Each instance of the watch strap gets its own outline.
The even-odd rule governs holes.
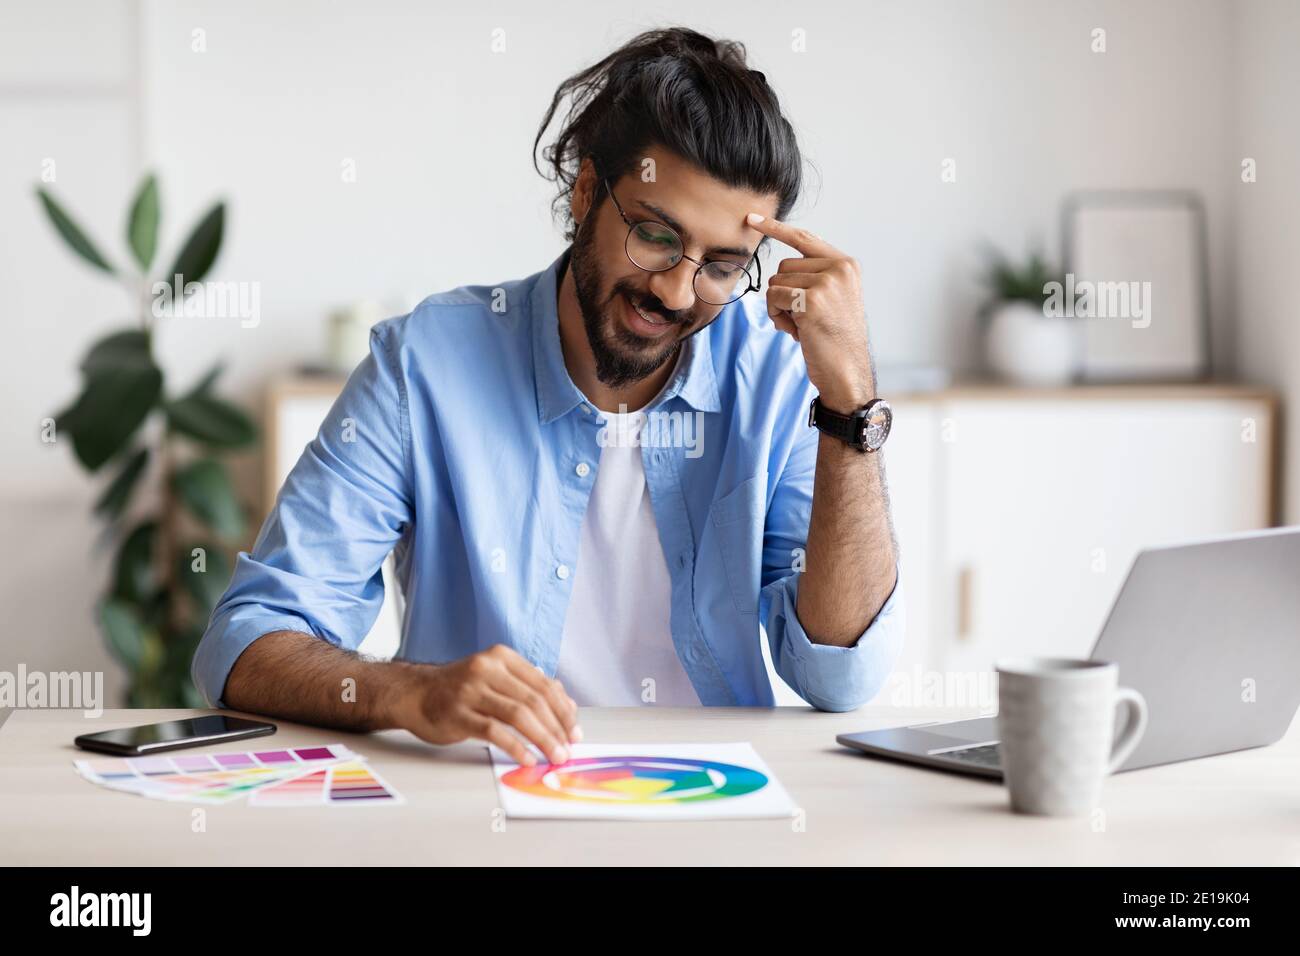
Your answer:
[[[860,421],[863,415],[862,410],[856,410],[848,416],[832,411],[821,404],[820,397],[815,397],[810,404],[809,419],[808,424],[825,434],[838,439],[858,448],[862,448]]]

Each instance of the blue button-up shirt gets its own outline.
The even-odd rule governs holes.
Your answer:
[[[398,658],[444,664],[504,642],[553,677],[578,559],[580,529],[600,458],[603,422],[567,374],[558,331],[557,287],[568,253],[543,272],[497,287],[467,287],[428,298],[410,314],[375,326],[369,356],[358,366],[286,482],[251,551],[239,555],[231,584],[215,609],[191,668],[195,684],[209,702],[220,707],[226,680],[240,653],[264,634],[288,629],[354,650],[369,631],[384,599],[381,565],[391,551],[406,601]],[[772,327],[759,296],[748,296],[726,307],[712,324],[692,338],[673,376],[652,406],[641,444],[645,478],[671,581],[671,635],[680,659],[703,705],[770,706],[775,702],[760,648],[760,622],[766,631],[775,671],[811,705],[830,712],[854,709],[880,690],[901,645],[904,626],[900,583],[867,629],[849,648],[815,643],[794,612],[810,517],[818,433],[805,423],[812,391],[798,345]]]

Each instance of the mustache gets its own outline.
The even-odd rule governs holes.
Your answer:
[[[624,295],[641,311],[675,325],[688,326],[693,320],[690,310],[672,310],[667,308],[657,296],[645,294],[630,286],[625,285],[621,282],[616,284],[613,291],[615,296]]]

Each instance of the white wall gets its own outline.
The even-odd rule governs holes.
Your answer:
[[[89,340],[117,325],[130,311],[123,292],[74,260],[46,223],[32,192],[47,159],[55,160],[56,188],[114,254],[122,247],[124,207],[141,162],[133,8],[127,2],[5,4],[0,10],[0,285],[6,301],[0,333],[0,390],[4,411],[0,423],[4,467],[0,468],[0,526],[4,534],[0,559],[0,670],[13,671],[19,662],[40,670],[105,670],[105,692],[116,701],[120,678],[92,625],[92,607],[107,577],[110,551],[95,546],[97,529],[89,513],[95,496],[65,447],[40,442],[40,419],[59,411],[77,392],[77,365]]]
[[[260,283],[262,322],[251,330],[232,320],[198,320],[165,329],[159,347],[179,386],[219,354],[230,358],[227,390],[252,406],[268,376],[322,354],[324,312],[340,303],[367,297],[400,306],[439,288],[524,275],[548,263],[561,246],[549,217],[549,188],[532,171],[530,153],[535,126],[556,83],[644,27],[679,22],[742,40],[780,92],[817,170],[801,220],[862,259],[877,360],[972,367],[977,243],[986,238],[1015,253],[1039,236],[1055,251],[1061,197],[1080,187],[1187,187],[1203,193],[1209,213],[1216,365],[1231,372],[1237,345],[1234,316],[1253,313],[1242,339],[1246,370],[1279,382],[1300,376],[1273,348],[1295,326],[1279,300],[1278,241],[1294,237],[1281,160],[1295,157],[1294,128],[1264,169],[1277,178],[1244,194],[1237,178],[1239,157],[1269,145],[1295,107],[1279,87],[1297,32],[1284,4],[1235,6],[1225,0],[1164,0],[1150,3],[934,2],[702,4],[663,0],[650,17],[641,3],[497,3],[450,11],[425,2],[60,2],[7,4],[0,13],[0,215],[5,228],[0,280],[11,305],[0,371],[6,465],[0,472],[0,517],[19,543],[41,538],[42,548],[11,545],[0,559],[0,597],[11,618],[0,667],[90,665],[83,648],[99,645],[88,615],[105,570],[102,555],[92,558],[91,488],[65,452],[37,441],[38,421],[75,393],[75,362],[89,340],[127,315],[127,300],[71,259],[42,220],[30,191],[44,157],[58,158],[57,191],[119,258],[126,198],[143,167],[162,173],[166,252],[216,195],[231,199],[225,251],[212,278]],[[1107,29],[1107,53],[1090,52],[1092,28]],[[940,162],[957,161],[958,182],[940,183]],[[490,52],[491,30],[505,29],[506,53]],[[807,53],[791,51],[795,29],[806,30]],[[341,181],[345,158],[356,161],[357,182]],[[195,30],[203,30],[206,52],[193,51]],[[1233,53],[1239,31],[1249,55]]]
[[[1297,97],[1300,92],[1300,5],[1290,0],[1252,0],[1240,30],[1237,52],[1240,72],[1235,138],[1242,156],[1257,160],[1257,182],[1234,184],[1237,214],[1236,275],[1241,373],[1281,390],[1289,410],[1283,417],[1282,493],[1285,523],[1300,523],[1300,418],[1296,406],[1300,399],[1300,303],[1295,288],[1296,258],[1300,250],[1300,108]]]
[[[528,274],[551,260],[559,244],[547,214],[548,188],[530,169],[534,129],[557,82],[645,26],[679,21],[741,39],[778,88],[820,174],[802,210],[808,223],[868,263],[868,305],[879,359],[971,366],[976,244],[983,237],[1019,252],[1030,235],[1057,245],[1059,200],[1078,187],[1189,187],[1206,195],[1213,238],[1215,316],[1226,317],[1232,189],[1230,5],[1218,2],[1110,3],[943,3],[791,4],[760,0],[735,8],[665,0],[649,19],[644,3],[601,3],[596,17],[589,1],[549,3],[543,18],[534,5],[505,4],[453,13],[422,2],[334,6],[327,17],[312,3],[157,3],[146,6],[146,153],[168,174],[169,195],[191,208],[222,188],[236,200],[224,277],[262,281],[266,324],[251,335],[225,326],[205,330],[193,347],[235,350],[248,385],[316,344],[321,310],[341,300],[370,296],[398,300],[438,288]],[[1107,28],[1107,53],[1090,52],[1090,29]],[[958,183],[940,183],[940,162],[957,159]],[[506,53],[489,51],[494,27],[506,29]],[[357,183],[340,182],[343,159],[356,159]],[[194,28],[206,29],[207,53],[189,49]],[[807,32],[807,53],[791,52],[791,32]],[[1220,327],[1218,339],[1230,356],[1230,331]]]

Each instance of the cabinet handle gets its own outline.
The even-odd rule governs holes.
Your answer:
[[[972,636],[973,573],[973,567],[966,565],[960,569],[958,576],[957,615],[957,637],[959,641],[969,641]]]

